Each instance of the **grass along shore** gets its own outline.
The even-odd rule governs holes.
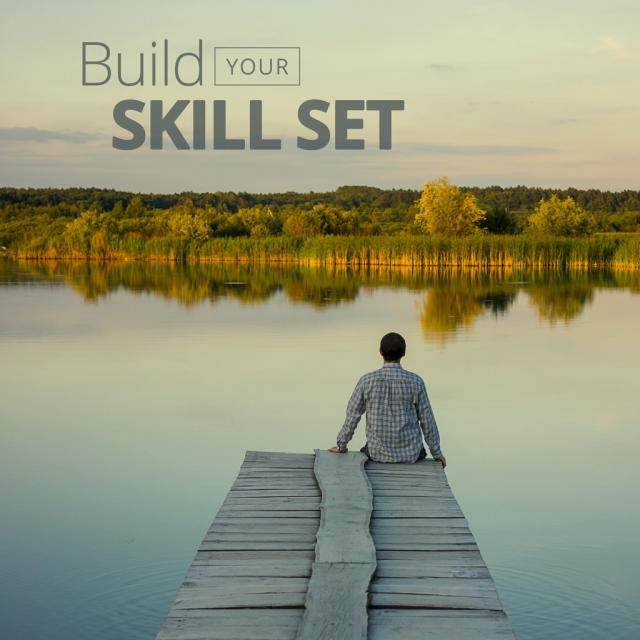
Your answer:
[[[5,254],[21,259],[126,260],[143,260],[169,262],[286,263],[309,265],[327,265],[441,267],[505,267],[580,268],[606,266],[611,268],[640,269],[640,234],[601,234],[586,238],[569,238],[523,235],[500,236],[487,234],[459,238],[428,236],[319,236],[307,238],[281,236],[261,238],[214,238],[202,241],[173,238],[106,238],[102,235],[95,236],[82,247],[40,239],[13,248]]]

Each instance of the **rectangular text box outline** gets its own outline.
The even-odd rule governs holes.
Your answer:
[[[214,86],[301,86],[301,46],[214,46]],[[297,50],[298,54],[298,83],[217,83],[217,49],[284,49]]]

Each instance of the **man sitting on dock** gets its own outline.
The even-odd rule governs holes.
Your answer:
[[[380,352],[384,361],[382,368],[366,374],[360,378],[348,403],[345,422],[337,437],[337,446],[328,450],[337,453],[347,452],[347,443],[351,440],[362,415],[366,411],[366,444],[361,450],[371,460],[378,462],[412,463],[425,458],[427,454],[422,442],[422,434],[433,457],[446,467],[446,459],[440,448],[439,433],[429,400],[424,382],[420,376],[404,369],[399,362],[406,352],[406,342],[399,333],[388,333],[381,339]]]

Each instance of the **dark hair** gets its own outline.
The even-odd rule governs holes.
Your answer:
[[[406,351],[406,343],[403,337],[397,333],[392,332],[383,336],[380,343],[380,351],[385,361],[391,361],[398,360],[404,356]]]

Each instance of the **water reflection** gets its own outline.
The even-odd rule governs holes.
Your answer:
[[[0,466],[7,481],[0,483],[3,520],[0,589],[0,637],[59,640],[90,635],[95,640],[154,638],[199,543],[235,477],[245,450],[311,451],[331,443],[344,417],[344,407],[359,373],[380,365],[375,344],[386,327],[402,330],[410,346],[406,367],[425,376],[450,460],[447,475],[475,533],[509,616],[521,640],[636,640],[640,626],[639,515],[635,505],[638,482],[637,375],[640,274],[615,272],[328,270],[280,266],[57,263],[0,263]],[[353,447],[364,445],[364,431],[359,428]]]
[[[560,322],[569,323],[579,317],[592,302],[597,291],[606,288],[625,288],[634,293],[640,293],[640,273],[602,270],[565,272],[559,271],[467,270],[423,270],[388,268],[355,269],[348,267],[325,268],[284,265],[228,264],[198,264],[190,265],[136,262],[13,262],[0,260],[0,284],[33,282],[65,284],[80,294],[87,303],[99,301],[121,288],[136,293],[154,294],[188,307],[233,298],[244,304],[259,304],[280,293],[291,303],[309,305],[318,309],[354,302],[363,288],[392,287],[422,292],[418,305],[418,318],[425,341],[445,344],[459,333],[472,327],[478,318],[488,314],[498,319],[506,315],[520,294],[524,294],[541,319],[552,326]]]

